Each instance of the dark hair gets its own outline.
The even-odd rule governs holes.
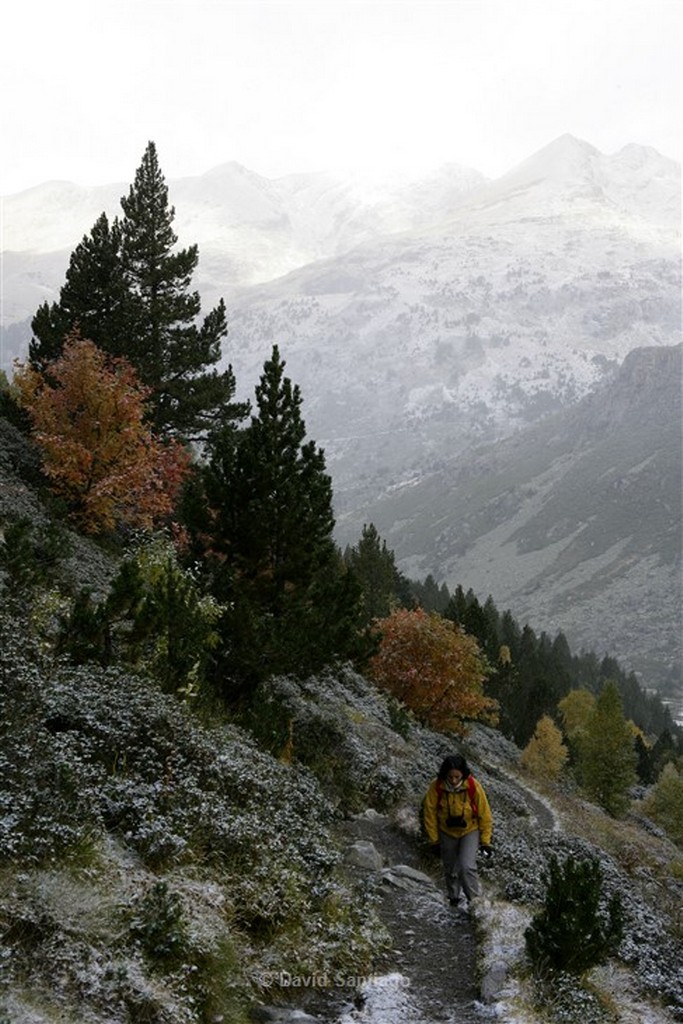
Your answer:
[[[451,770],[456,770],[461,772],[464,779],[471,774],[470,769],[464,757],[460,755],[449,755],[443,761],[438,772],[438,780],[445,781],[448,775]]]

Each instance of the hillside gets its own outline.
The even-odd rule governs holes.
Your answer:
[[[562,628],[573,647],[613,653],[650,683],[679,679],[682,659],[680,624],[682,595],[680,512],[682,507],[681,348],[637,349],[628,354],[615,378],[571,408],[515,434],[512,438],[444,461],[437,471],[393,488],[368,507],[345,509],[339,517],[339,534],[350,543],[362,527],[361,516],[373,522],[395,552],[399,565],[412,579],[431,575],[453,588],[459,584],[482,596],[492,595],[498,608],[512,607],[514,615],[554,634]]]
[[[408,985],[422,1024],[446,1019],[429,1011],[439,995],[450,1000],[441,1010],[467,1022],[482,1019],[471,994],[511,1024],[553,1019],[550,1005],[533,1010],[534,993],[524,963],[522,932],[542,894],[539,869],[549,855],[600,858],[609,893],[620,892],[626,906],[627,934],[615,963],[594,973],[579,1005],[565,992],[564,1020],[607,1021],[598,996],[655,1024],[681,1019],[680,930],[674,911],[681,897],[680,853],[637,814],[618,824],[565,792],[536,795],[520,774],[517,751],[490,731],[477,729],[457,747],[468,755],[496,810],[495,865],[484,874],[485,897],[473,924],[448,917],[438,873],[422,856],[415,834],[417,803],[431,773],[455,740],[411,726],[397,734],[385,702],[362,678],[346,672],[299,684],[275,679],[265,692],[267,706],[281,708],[294,721],[294,762],[288,766],[258,747],[251,736],[229,724],[200,725],[189,712],[142,684],[119,674],[62,670],[27,682],[24,650],[20,692],[11,696],[12,732],[3,739],[4,765],[10,768],[12,813],[4,789],[0,964],[3,972],[0,1005],[7,1024],[52,1024],[72,1018],[97,1024],[142,1021],[166,1022],[243,1021],[257,1005],[305,1008],[319,1024],[400,1020],[377,1013],[377,990],[398,996]],[[457,943],[476,941],[478,952],[469,977],[443,989],[450,970],[445,959],[438,982],[424,986],[436,947],[456,958]],[[359,834],[376,845],[380,860],[362,870],[345,868]],[[391,893],[403,880],[403,899],[416,905],[408,928],[392,915]],[[19,653],[5,631],[3,642],[3,678],[17,670]],[[290,988],[287,978],[335,978],[311,994]],[[430,943],[413,947],[423,914]],[[261,1020],[291,1020],[271,1009]]]
[[[85,538],[69,533],[71,552],[52,587],[20,608],[5,584],[0,616],[0,1016],[8,1024],[140,1024],[201,1024],[255,1020],[295,1024],[369,1024],[497,1019],[514,1024],[638,1019],[661,1024],[683,1019],[680,922],[681,854],[636,801],[625,819],[617,822],[583,800],[569,779],[555,788],[523,774],[517,749],[494,730],[476,725],[465,739],[427,730],[347,666],[304,680],[276,677],[262,685],[250,716],[235,717],[226,708],[162,694],[154,682],[118,666],[72,665],[51,650],[55,618],[84,582],[105,591],[117,560]],[[616,958],[569,987],[535,989],[525,961],[523,931],[543,896],[542,869],[550,856],[600,859],[606,896],[621,893],[627,928]],[[489,795],[495,814],[495,861],[483,874],[486,893],[472,920],[449,917],[438,872],[418,839],[418,802],[442,757],[456,747],[467,756]],[[2,420],[4,442],[0,459],[0,526],[19,514],[47,527],[56,514],[42,499],[36,465],[24,440]],[[322,978],[317,986],[291,985],[290,978]],[[469,959],[457,954],[462,941],[472,945]],[[446,959],[435,973],[434,948]],[[371,856],[359,862],[359,838]]]

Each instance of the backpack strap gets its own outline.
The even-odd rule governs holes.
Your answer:
[[[467,778],[468,791],[473,817],[478,819],[478,809],[476,801],[476,790],[474,777],[470,774]]]

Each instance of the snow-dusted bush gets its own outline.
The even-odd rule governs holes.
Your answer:
[[[382,810],[393,806],[409,789],[403,764],[407,740],[392,727],[396,712],[370,683],[351,669],[347,668],[301,681],[290,677],[274,677],[261,685],[249,723],[255,734],[276,754],[286,753],[294,762],[310,767],[333,802],[346,811],[358,810],[369,805]]]
[[[49,977],[61,976],[62,999],[85,999],[90,1007],[130,1004],[133,1020],[201,1020],[199,1002],[208,1000],[217,959],[234,957],[233,984],[244,994],[261,986],[259,968],[265,955],[274,972],[288,970],[367,972],[383,934],[366,893],[357,893],[340,879],[340,856],[329,833],[335,812],[312,773],[304,765],[282,763],[260,749],[246,731],[229,725],[202,727],[176,699],[161,693],[144,680],[114,668],[42,664],[40,650],[30,648],[21,624],[5,620],[0,627],[0,699],[2,716],[0,826],[0,866],[9,880],[29,871],[34,890],[43,874],[93,859],[95,874],[100,870],[103,840],[108,836],[137,864],[135,873],[103,916],[118,936],[116,955],[110,940],[63,926],[61,910],[8,884],[6,900],[0,899],[0,961],[14,985],[50,986]],[[186,885],[172,881],[179,877],[220,878],[220,915],[212,938],[199,940],[192,924],[193,904]],[[163,1012],[158,992],[144,980],[150,971],[163,971],[165,989],[172,990],[175,1010]],[[129,1019],[115,1011],[107,1020]],[[90,977],[85,995],[80,979]]]
[[[623,916],[620,896],[616,894],[609,899],[606,916],[600,913],[603,877],[599,862],[596,858],[585,860],[566,859],[562,865],[553,855],[543,877],[546,887],[543,908],[534,917],[525,934],[527,951],[535,967],[578,974],[601,962],[617,948],[623,937]]]

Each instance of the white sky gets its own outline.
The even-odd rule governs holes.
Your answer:
[[[629,142],[645,143],[678,160],[681,156],[681,27],[683,0],[375,0],[318,0],[314,3],[229,0],[9,0],[2,17],[0,140],[0,194],[9,194],[58,177],[89,185],[132,181],[148,140],[154,139],[166,179],[199,174],[232,159],[269,178],[290,172],[352,167],[419,169],[453,161],[496,177],[566,131],[609,153]]]

